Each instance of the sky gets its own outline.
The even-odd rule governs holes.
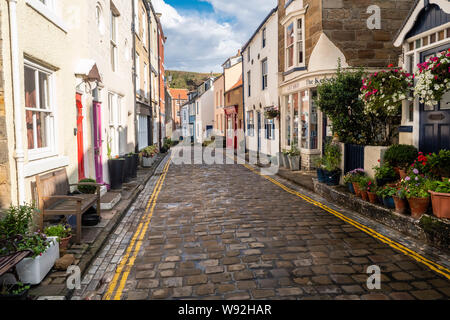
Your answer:
[[[200,72],[222,72],[221,66],[227,58],[236,55],[238,51],[249,39],[263,20],[277,4],[277,0],[151,0],[156,11],[162,14],[161,20],[167,40],[165,48],[165,65],[168,70],[176,70]]]

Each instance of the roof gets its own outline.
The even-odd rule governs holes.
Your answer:
[[[234,90],[239,88],[243,86],[243,80],[242,75],[241,75],[237,83],[230,89],[225,93],[227,93]]]
[[[251,37],[243,47],[241,51],[243,53],[251,42],[261,29],[275,12],[277,12],[278,8],[279,7],[275,7],[275,8],[271,10],[271,11],[268,15],[259,26],[252,36]]]
[[[188,100],[188,89],[178,89],[170,88],[169,91],[171,95],[174,99],[187,100]]]

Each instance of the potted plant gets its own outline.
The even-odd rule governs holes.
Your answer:
[[[151,167],[158,152],[158,149],[156,145],[152,145],[145,148],[140,152],[140,156],[142,160],[142,166],[145,168]]]
[[[368,196],[369,202],[373,204],[376,204],[378,199],[376,193],[378,190],[377,186],[374,180],[370,178],[368,178],[368,179],[366,182],[366,188]]]
[[[434,153],[428,156],[426,164],[429,167],[429,171],[433,177],[442,181],[447,181],[450,177],[450,150],[440,150],[439,154]]]
[[[332,143],[330,143],[326,146],[325,151],[324,162],[325,168],[324,173],[327,180],[327,184],[331,186],[335,186],[339,185],[341,174],[340,164],[341,162],[341,150],[339,145]]]
[[[279,112],[278,108],[274,107],[270,107],[272,108],[267,108],[264,114],[265,118],[270,120],[273,119],[278,118],[280,116],[280,112]]]
[[[389,183],[396,181],[397,176],[395,171],[394,168],[387,163],[384,164],[373,168],[375,171],[375,177],[377,185],[377,186],[382,187]]]
[[[404,188],[405,194],[409,204],[411,210],[411,214],[414,219],[420,219],[422,215],[426,213],[429,207],[430,203],[430,195],[428,192],[430,186],[430,182],[425,177],[418,169],[414,168],[415,169],[411,170],[402,182]]]
[[[78,191],[82,193],[83,194],[95,194],[97,189],[96,186],[85,185],[81,185],[79,186],[78,187]],[[96,180],[94,179],[87,178],[79,181],[79,183],[96,183]]]
[[[129,175],[130,178],[137,178],[137,171],[139,163],[139,155],[138,153],[130,152],[127,157],[131,157],[131,161]]]
[[[72,230],[69,226],[65,226],[65,225],[60,224],[58,225],[50,226],[45,229],[44,232],[48,237],[56,237],[58,240],[59,244],[60,252],[65,252],[72,237]]]
[[[450,178],[445,181],[434,181],[431,185],[429,192],[431,194],[431,198],[433,210],[434,215],[439,218],[445,218],[450,219]]]
[[[110,184],[110,188],[113,190],[117,190],[122,188],[125,162],[125,160],[120,158],[117,156],[113,159],[112,155],[111,142],[111,138],[108,137],[107,142],[107,149],[108,165]]]
[[[300,169],[300,152],[295,144],[291,148],[291,149],[288,154],[288,158],[290,166],[290,170],[293,171],[299,171]]]
[[[285,168],[289,169],[290,167],[288,155],[289,155],[289,151],[287,150],[283,150],[282,155],[284,166]]]
[[[403,180],[406,176],[406,171],[408,167],[412,164],[419,155],[418,150],[414,146],[408,145],[393,145],[387,149],[384,157],[384,161],[390,164],[394,168],[396,172]]]
[[[368,195],[368,190],[371,184],[373,183],[370,177],[364,176],[360,178],[357,183],[358,183],[359,189],[361,194],[361,198],[365,201],[367,201],[369,200]]]
[[[378,190],[377,195],[382,198],[383,204],[386,207],[390,209],[395,209],[395,204],[393,198],[393,197],[397,192],[397,188],[391,187],[393,186],[388,186],[386,185]]]
[[[21,282],[17,282],[16,284],[5,284],[4,282],[0,288],[0,301],[17,301],[26,300],[28,296],[29,288],[30,290],[30,285],[26,285]]]
[[[344,185],[346,185],[351,193],[354,194],[356,194],[355,188],[353,184],[354,183],[356,183],[360,176],[361,177],[366,175],[366,174],[363,169],[356,169],[347,173],[344,177]]]
[[[393,197],[394,202],[395,206],[395,211],[400,214],[407,214],[408,212],[408,202],[406,196],[406,189],[400,185],[397,192]]]

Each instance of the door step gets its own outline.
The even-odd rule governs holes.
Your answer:
[[[109,192],[102,196],[100,201],[101,203],[101,210],[112,210],[122,198],[121,193]]]

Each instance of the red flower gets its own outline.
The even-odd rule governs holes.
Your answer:
[[[390,68],[395,67],[393,66],[395,65],[391,64],[387,66],[389,67],[387,68]],[[450,50],[449,49],[449,51],[450,51]]]

